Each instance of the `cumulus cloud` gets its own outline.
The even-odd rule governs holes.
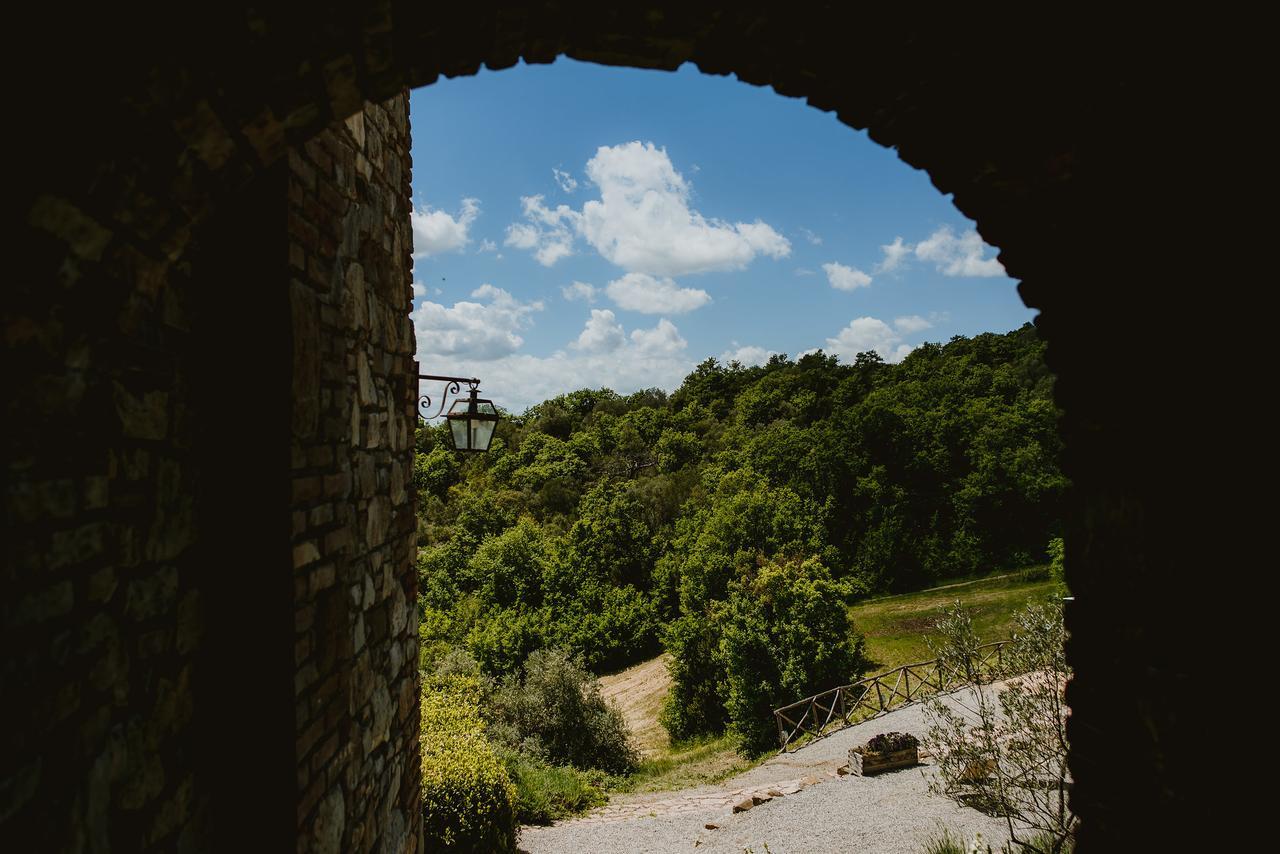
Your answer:
[[[650,314],[683,314],[701,307],[711,301],[710,295],[702,289],[682,288],[669,278],[656,278],[647,274],[633,272],[609,283],[604,290],[620,308]]]
[[[900,268],[911,255],[921,261],[934,264],[936,270],[946,276],[957,277],[989,277],[1006,275],[1005,270],[995,257],[989,258],[984,257],[988,248],[976,231],[971,229],[959,235],[949,226],[944,225],[935,230],[930,236],[915,244],[905,244],[901,236],[896,237],[893,243],[881,246],[885,257],[877,267],[877,272],[885,272]]]
[[[480,246],[476,249],[477,253],[495,252],[497,248],[497,244],[492,240],[487,238],[482,240]]]
[[[461,207],[456,216],[429,206],[415,206],[411,212],[411,224],[413,236],[413,254],[415,258],[435,255],[460,250],[469,243],[468,230],[480,213],[479,199],[465,197],[461,202]]]
[[[548,356],[536,356],[516,352],[488,361],[461,357],[451,360],[449,373],[480,376],[485,395],[512,412],[522,412],[531,405],[573,389],[608,387],[625,394],[644,388],[657,387],[673,392],[694,366],[686,351],[686,344],[675,325],[664,319],[653,328],[634,330],[619,341],[608,318],[600,319],[593,313],[582,333],[591,328],[606,330],[598,348],[576,346],[583,338],[582,334],[567,347]],[[428,362],[430,355],[419,346],[419,362]],[[609,310],[594,310],[609,316]]]
[[[756,366],[765,364],[773,356],[778,354],[774,351],[753,345],[740,346],[737,341],[733,341],[730,349],[719,355],[719,361],[723,364],[729,364],[733,362],[737,362],[746,367]]]
[[[430,362],[441,356],[479,361],[493,360],[515,352],[525,341],[519,332],[532,322],[531,315],[543,309],[542,302],[521,302],[506,291],[485,283],[471,293],[472,301],[458,301],[451,307],[425,300],[410,314],[416,333],[420,361]],[[415,286],[415,296],[423,293]]]
[[[830,262],[822,265],[831,286],[839,290],[850,291],[863,287],[868,287],[872,281],[872,277],[856,267],[851,267],[835,262]]]
[[[919,315],[911,315],[896,317],[893,323],[895,329],[900,332],[905,334],[909,334],[925,330],[930,328],[934,325],[931,321]]]
[[[880,246],[885,257],[877,268],[877,272],[887,272],[898,268],[911,254],[914,248],[910,245],[905,244],[901,236],[897,236],[892,243]]]
[[[545,203],[542,195],[521,197],[526,223],[513,223],[508,227],[505,245],[533,251],[535,259],[544,266],[551,266],[564,257],[573,254],[574,234],[579,225],[580,215],[568,206],[562,204],[550,209]]]
[[[633,344],[642,355],[662,355],[671,356],[684,350],[688,343],[679,333],[677,327],[665,318],[661,318],[655,328],[633,330],[630,337]]]
[[[899,362],[914,348],[902,341],[902,336],[882,320],[870,316],[856,318],[833,338],[826,338],[826,352],[840,356],[844,361],[852,363],[858,353],[870,351],[874,351],[887,362]]]
[[[614,146],[601,146],[586,165],[586,176],[599,192],[599,198],[586,201],[579,211],[565,205],[549,208],[541,196],[523,197],[525,221],[509,226],[506,244],[534,252],[536,260],[548,266],[572,253],[576,236],[585,239],[601,256],[628,271],[668,277],[702,272],[744,269],[758,254],[780,259],[791,254],[791,243],[771,226],[761,221],[731,223],[705,216],[690,207],[690,184],[673,166],[665,149],[637,141]]]
[[[557,168],[553,168],[553,175],[556,182],[562,190],[567,193],[571,193],[578,188],[578,182],[570,173],[561,170]]]
[[[598,289],[592,285],[578,281],[574,281],[570,285],[561,287],[561,293],[565,300],[570,301],[574,301],[581,300],[589,303],[594,302],[597,296]]]
[[[809,243],[813,245],[823,245],[823,238],[807,228],[801,228],[800,231]]]
[[[593,309],[590,316],[578,338],[570,346],[581,351],[593,353],[605,353],[615,351],[626,342],[625,332],[612,311]]]

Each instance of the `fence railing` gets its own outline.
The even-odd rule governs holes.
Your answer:
[[[806,735],[816,738],[903,707],[911,703],[973,683],[975,678],[1004,675],[1002,649],[1010,640],[1001,640],[976,647],[972,660],[960,666],[948,666],[938,659],[910,664],[820,693],[774,711],[780,743],[780,752],[788,752],[796,741]]]

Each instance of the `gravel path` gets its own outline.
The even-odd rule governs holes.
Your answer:
[[[848,749],[881,732],[897,731],[923,735],[926,725],[922,706],[915,705],[835,733],[792,754],[778,756],[723,783],[679,792],[616,797],[609,805],[585,817],[547,827],[524,827],[520,840],[520,850],[534,854],[545,852],[591,852],[595,854],[684,851],[786,854],[863,851],[918,854],[926,840],[943,825],[968,838],[979,831],[996,846],[1007,837],[1002,822],[928,793],[926,776],[934,773],[931,764],[867,778],[837,775],[835,769],[847,762]],[[754,794],[767,798],[773,798],[743,813],[732,814],[732,805]]]

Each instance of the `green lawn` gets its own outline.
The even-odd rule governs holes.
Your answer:
[[[625,778],[614,778],[613,791],[639,793],[678,790],[716,783],[753,767],[769,755],[753,758],[744,758],[735,751],[728,735],[693,740],[675,745],[666,745],[644,759],[635,773]]]
[[[1012,630],[1012,615],[1030,601],[1052,595],[1055,586],[1040,567],[963,582],[950,582],[946,587],[866,601],[849,608],[854,628],[866,636],[866,653],[873,663],[870,672],[882,672],[903,665],[933,658],[923,637],[931,632],[932,622],[957,600],[974,612],[974,626],[986,642],[1007,638]]]

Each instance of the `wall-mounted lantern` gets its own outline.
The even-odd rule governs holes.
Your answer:
[[[418,400],[419,414],[425,420],[438,417],[442,414],[449,395],[458,395],[463,382],[469,386],[469,396],[465,398],[456,398],[446,415],[455,450],[471,452],[486,452],[489,448],[500,417],[492,401],[478,397],[479,379],[428,375],[419,375],[419,379],[442,381],[446,384],[441,397],[440,406],[434,414],[429,416],[424,413],[431,408],[431,397],[424,395]]]

